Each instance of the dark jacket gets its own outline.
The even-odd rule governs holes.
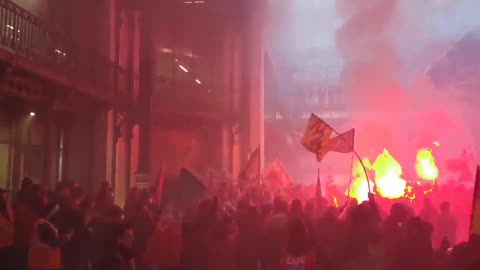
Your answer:
[[[97,270],[132,270],[132,260],[134,256],[132,251],[124,248],[118,247],[111,247],[106,250],[105,254],[104,254],[95,268]]]

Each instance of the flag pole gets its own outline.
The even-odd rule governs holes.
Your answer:
[[[320,166],[317,166],[317,177],[315,191],[315,200],[318,204],[320,202],[323,197],[321,186],[320,177]]]
[[[160,207],[161,201],[161,196],[163,192],[164,183],[165,183],[166,168],[166,164],[165,159],[162,163],[162,167],[159,173],[157,185],[157,188],[155,192],[155,198],[156,202],[158,205],[158,207]]]
[[[359,161],[363,169],[367,182],[368,190],[370,194],[371,192],[370,180],[365,166],[361,158],[357,152],[355,151],[354,147],[352,147],[352,151]],[[343,137],[341,137],[339,132],[338,132],[334,129],[328,124],[326,123],[337,135],[338,136],[340,136],[340,139],[345,142],[344,143],[348,145],[346,141]]]
[[[354,156],[353,151],[351,155],[350,170],[349,185],[348,184],[347,198],[350,198],[350,194],[352,182],[353,177],[352,173],[353,175],[353,164]]]
[[[350,194],[352,182],[353,175],[353,164],[354,156],[353,151],[351,155],[350,171],[349,182],[347,194],[347,198],[350,198]],[[353,136],[352,147],[354,147],[355,137],[355,129],[353,129]]]
[[[259,154],[258,163],[258,170],[257,174],[258,182],[258,186],[262,185],[261,184],[261,157],[262,159],[261,150],[261,145],[259,143],[257,150],[258,148],[259,153],[258,156]]]
[[[472,200],[472,209],[471,209],[469,229],[471,235],[474,228],[475,222],[475,213],[476,209],[478,211],[475,206],[476,206],[477,197],[480,196],[479,192],[480,186],[479,188],[480,182],[480,165],[477,165],[475,179],[474,188],[474,192]]]
[[[318,194],[320,198],[317,199],[319,199],[323,197],[320,176],[320,166],[318,166],[317,169],[317,185],[318,185],[317,187],[319,191]]]

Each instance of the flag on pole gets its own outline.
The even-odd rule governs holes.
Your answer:
[[[283,166],[280,161],[276,160],[264,171],[263,177],[263,181],[266,182],[270,183],[273,187],[284,187],[288,186],[292,183],[291,179],[286,170]]]
[[[183,167],[178,178],[170,187],[165,199],[168,206],[178,209],[185,209],[195,202],[199,200],[209,193],[207,189],[202,182],[199,177],[196,176],[191,172]]]
[[[322,191],[320,177],[320,168],[318,168],[317,171],[317,182],[316,187],[315,198],[317,202],[321,200],[322,198]]]
[[[161,197],[164,185],[165,179],[165,175],[166,173],[165,162],[162,167],[161,171],[159,175],[157,183],[157,187],[153,198],[153,203],[160,205],[161,201]]]
[[[333,131],[331,127],[319,118],[319,117],[312,113],[307,124],[305,131],[301,140],[301,144],[309,151],[317,155],[317,160],[320,161],[328,151],[328,144],[332,131]]]
[[[354,148],[355,129],[352,129],[335,137],[330,139],[328,143],[328,151],[330,151],[342,153],[349,153],[353,152]]]
[[[474,234],[478,236],[480,236],[480,166],[477,166],[475,183],[474,190],[473,201],[471,213],[471,215],[470,234]]]
[[[258,178],[260,173],[260,146],[258,146],[250,156],[245,167],[244,167],[239,176],[239,180],[249,182],[254,179]]]

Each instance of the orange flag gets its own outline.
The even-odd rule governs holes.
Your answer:
[[[332,131],[333,131],[331,127],[317,116],[312,113],[308,122],[303,136],[301,140],[301,144],[309,151],[317,155],[317,160],[320,161],[328,151],[328,144]]]
[[[276,160],[264,171],[263,177],[263,181],[265,182],[269,182],[272,186],[277,187],[285,187],[291,184],[291,180],[287,172],[283,166],[280,161]]]

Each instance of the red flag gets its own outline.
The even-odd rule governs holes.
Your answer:
[[[243,181],[247,181],[248,182],[259,177],[260,167],[260,146],[258,146],[255,150],[250,156],[245,167],[244,167],[239,176],[239,179]]]
[[[291,180],[287,172],[283,166],[282,165],[280,161],[276,160],[265,170],[263,177],[263,181],[265,182],[269,182],[272,186],[277,187],[285,187],[291,184]]]
[[[354,143],[355,129],[351,129],[351,130],[341,134],[340,135],[330,139],[329,143],[328,144],[328,151],[330,151],[342,153],[348,153],[353,152],[354,148]]]
[[[164,201],[167,207],[171,207],[177,210],[185,210],[194,203],[202,198],[207,195],[212,195],[205,186],[201,178],[192,172],[184,168],[182,168],[178,177],[165,192],[165,197]]]
[[[153,198],[153,202],[158,205],[161,203],[161,197],[164,184],[165,180],[165,173],[166,169],[164,164],[162,167],[161,173],[159,175],[156,192]]]
[[[474,190],[473,201],[471,213],[471,215],[470,234],[474,234],[478,236],[480,236],[480,166],[477,166],[476,176]]]

